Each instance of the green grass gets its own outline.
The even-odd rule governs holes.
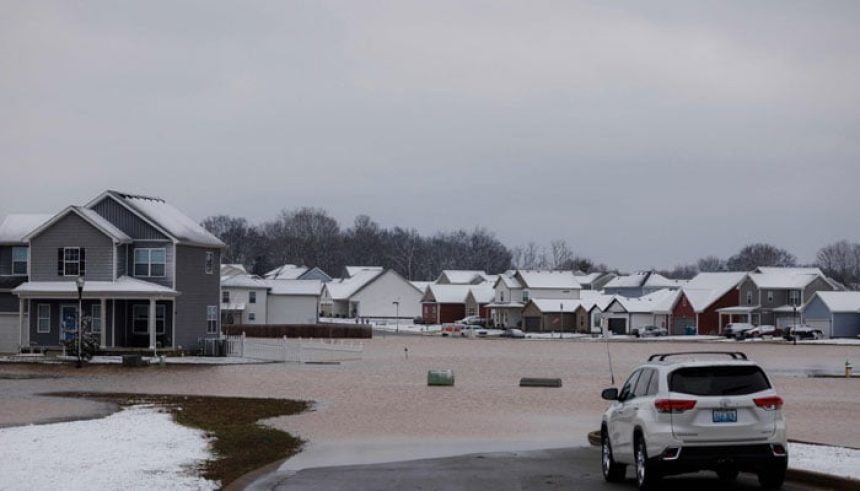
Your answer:
[[[300,451],[303,441],[285,432],[259,425],[258,421],[269,418],[300,413],[308,409],[309,405],[304,401],[252,398],[140,394],[75,392],[49,394],[58,396],[83,398],[114,403],[124,406],[143,404],[153,404],[169,410],[179,424],[202,430],[213,439],[212,446],[214,457],[202,466],[201,473],[205,478],[220,481],[222,488],[245,474],[267,464],[290,457]]]

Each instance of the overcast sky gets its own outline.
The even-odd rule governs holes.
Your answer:
[[[214,214],[242,215],[255,223],[273,217],[280,208],[324,207],[346,227],[357,214],[367,214],[385,226],[413,226],[423,233],[483,225],[509,245],[567,239],[577,252],[620,268],[668,267],[710,254],[726,257],[750,241],[770,241],[811,262],[819,246],[838,239],[860,239],[860,2],[656,2],[430,1],[116,2],[0,0],[0,213],[57,211],[68,204],[81,204],[108,188],[159,195],[197,219]]]

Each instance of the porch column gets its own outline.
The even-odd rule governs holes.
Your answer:
[[[105,349],[106,345],[106,335],[107,325],[106,318],[107,320],[106,309],[106,303],[107,303],[105,298],[100,298],[100,323],[101,327],[100,334],[100,347]]]
[[[29,345],[29,329],[25,332],[26,327],[24,321],[25,299],[19,297],[19,351],[22,350],[25,345]]]
[[[149,302],[148,328],[149,334],[149,348],[155,351],[156,345],[156,303],[155,299],[150,299]]]

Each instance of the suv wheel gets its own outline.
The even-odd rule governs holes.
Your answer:
[[[604,428],[601,432],[601,438],[602,456],[601,460],[603,477],[608,482],[622,482],[625,478],[626,466],[615,462],[612,453],[611,445],[608,436],[606,429]]]
[[[645,491],[657,488],[660,480],[660,476],[654,464],[649,462],[646,449],[646,444],[644,438],[639,435],[635,435],[635,443],[634,456],[636,468],[636,480],[640,491]]]
[[[785,478],[786,468],[785,464],[778,464],[774,465],[771,465],[762,469],[758,473],[758,479],[762,488],[770,490],[776,490],[781,488]]]

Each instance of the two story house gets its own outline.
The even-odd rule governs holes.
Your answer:
[[[516,270],[501,274],[494,284],[495,296],[493,302],[487,305],[494,323],[497,327],[522,327],[523,323],[522,311],[530,299],[576,300],[580,298],[581,287],[572,271],[554,271]]]
[[[219,265],[223,243],[191,219],[160,198],[110,191],[106,191],[84,206],[70,206],[50,218],[21,238],[28,248],[27,280],[10,291],[18,298],[20,346],[58,347],[64,338],[71,336],[78,321],[78,293],[76,281],[79,277],[84,280],[82,292],[82,313],[100,339],[101,347],[195,349],[204,338],[220,336],[219,305],[220,278]]]
[[[610,295],[619,295],[630,298],[634,298],[647,295],[663,289],[669,289],[676,290],[681,288],[686,282],[682,280],[674,280],[652,271],[636,272],[630,275],[616,276],[603,285],[604,293]]]

